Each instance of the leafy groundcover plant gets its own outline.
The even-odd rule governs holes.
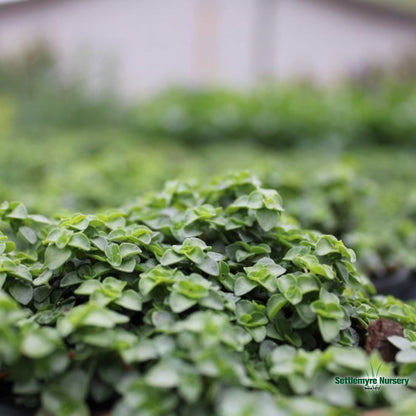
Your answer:
[[[0,208],[3,232],[0,238],[0,369],[1,399],[23,405],[44,416],[81,416],[105,410],[116,416],[217,415],[221,416],[348,415],[361,414],[365,408],[390,407],[395,415],[416,413],[414,386],[416,372],[416,313],[414,308],[391,297],[374,296],[371,284],[354,267],[355,254],[333,236],[300,229],[295,221],[283,212],[281,199],[277,191],[264,189],[256,179],[245,173],[220,178],[207,187],[176,182],[168,183],[161,193],[146,196],[136,203],[111,213],[96,215],[76,215],[53,219],[31,214],[20,203],[3,203]],[[384,388],[377,394],[366,393],[362,388],[334,384],[334,377],[361,375],[372,365],[376,369],[382,361],[377,351],[367,356],[364,347],[367,325],[381,316],[403,325],[405,337],[395,336],[392,344],[400,350],[395,361],[383,366],[385,373],[406,375],[411,380],[408,387]]]

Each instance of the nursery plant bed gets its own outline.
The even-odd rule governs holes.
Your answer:
[[[387,405],[393,409],[413,396],[412,390],[404,386],[399,401],[382,391],[368,401],[363,390],[335,384],[336,376],[359,376],[371,366],[380,369],[383,365],[375,338],[367,355],[363,343],[366,332],[374,326],[383,337],[382,343],[391,343],[396,350],[391,362],[383,368],[384,374],[410,377],[416,370],[416,312],[414,307],[392,297],[375,296],[372,284],[355,268],[355,253],[333,236],[300,228],[284,211],[278,191],[263,188],[257,179],[244,173],[228,175],[206,187],[179,182],[169,182],[161,193],[147,195],[135,203],[108,213],[92,215],[77,214],[58,218],[47,218],[29,214],[21,203],[6,203],[0,206],[0,215],[8,235],[0,235],[0,354],[1,388],[8,392],[8,398],[31,406],[46,416],[88,416],[98,410],[122,416],[188,414],[207,416],[299,414],[326,416],[339,409],[347,413]],[[384,320],[380,327],[374,324],[381,316]],[[400,331],[388,329],[400,325]]]

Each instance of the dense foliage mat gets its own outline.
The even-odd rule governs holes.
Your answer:
[[[257,180],[244,173],[222,178],[205,187],[178,182],[169,182],[161,193],[147,195],[135,203],[108,214],[71,216],[50,219],[37,215],[30,215],[21,203],[3,203],[0,208],[3,232],[0,243],[0,373],[1,398],[39,409],[39,415],[83,416],[96,409],[113,410],[113,416],[218,415],[225,416],[358,414],[362,409],[385,406],[394,408],[394,414],[415,414],[414,377],[416,373],[416,312],[414,307],[390,297],[375,296],[372,285],[354,267],[355,253],[334,237],[301,229],[293,219],[284,213],[280,196],[275,190],[263,189]],[[382,366],[386,375],[405,374],[411,381],[408,387],[384,388],[377,394],[368,394],[361,388],[334,384],[334,377],[360,375],[371,365],[382,362],[378,352],[367,355],[364,350],[366,327],[381,316],[403,325],[405,338],[395,336],[392,342],[401,349],[394,362]]]
[[[60,210],[91,212],[120,205],[133,195],[161,187],[167,178],[204,177],[212,172],[222,173],[234,169],[250,169],[265,179],[267,187],[278,189],[287,202],[286,209],[299,219],[301,226],[332,234],[344,241],[358,253],[360,270],[383,283],[379,286],[385,293],[396,293],[402,297],[416,298],[415,290],[394,292],[398,282],[405,282],[406,287],[413,286],[416,274],[415,250],[416,246],[416,200],[414,162],[416,93],[413,61],[402,61],[391,74],[370,71],[351,82],[327,89],[305,83],[267,85],[243,92],[224,88],[195,89],[175,88],[135,104],[121,101],[111,89],[91,94],[80,79],[70,78],[63,82],[53,56],[45,45],[35,44],[22,55],[0,60],[0,200],[20,200],[36,211],[50,215]],[[331,176],[331,164],[339,162],[347,158],[357,175],[346,180]],[[364,177],[374,189],[369,198],[363,199],[358,185]],[[316,173],[325,175],[324,181],[314,181]]]
[[[308,146],[316,144],[345,146],[366,144],[387,145],[405,145],[410,147],[415,145],[415,107],[416,97],[414,80],[410,82],[395,82],[390,79],[383,79],[373,85],[345,85],[339,88],[324,89],[305,83],[289,85],[269,85],[242,92],[225,89],[171,89],[137,106],[136,115],[136,129],[147,134],[166,135],[192,145],[206,143],[236,141],[247,141],[278,148]]]
[[[414,169],[414,153],[400,149],[385,151],[374,148],[358,149],[337,155],[310,149],[306,150],[266,151],[255,146],[231,145],[206,146],[195,149],[181,147],[179,143],[150,144],[119,131],[73,133],[59,132],[43,135],[37,139],[26,137],[7,137],[3,139],[0,156],[0,200],[18,200],[25,203],[31,211],[51,215],[60,211],[93,213],[108,207],[118,206],[137,195],[153,189],[160,189],[167,178],[206,178],[214,172],[222,174],[231,170],[248,169],[260,176],[267,188],[277,189],[284,199],[286,211],[297,218],[302,228],[315,229],[334,235],[356,251],[361,269],[374,279],[390,281],[394,274],[401,282],[401,276],[407,275],[406,280],[411,285],[416,268],[416,175]],[[408,291],[410,297],[416,297]]]

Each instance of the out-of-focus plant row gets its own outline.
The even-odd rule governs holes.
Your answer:
[[[36,90],[29,94],[25,92],[20,98],[0,93],[0,130],[17,130],[31,135],[39,134],[46,129],[65,127],[78,130],[82,128],[122,128],[132,133],[154,138],[167,137],[191,145],[228,142],[236,143],[249,142],[278,148],[317,145],[340,147],[360,146],[364,144],[415,146],[416,142],[416,85],[392,83],[385,83],[372,90],[361,89],[353,86],[327,90],[308,85],[275,86],[259,88],[249,92],[241,92],[226,90],[196,90],[174,89],[136,104],[123,105],[111,95],[87,100],[81,88],[73,86],[47,90]]]
[[[232,170],[249,169],[260,177],[268,187],[278,189],[286,201],[286,211],[298,218],[302,226],[333,234],[345,241],[359,253],[359,260],[369,275],[396,275],[399,280],[416,267],[416,175],[414,171],[414,156],[410,147],[415,141],[416,123],[416,83],[411,76],[403,76],[404,82],[389,80],[383,75],[371,80],[361,79],[346,87],[324,90],[306,84],[257,89],[246,93],[222,90],[196,91],[177,89],[137,104],[121,104],[112,94],[90,95],[82,86],[82,82],[66,84],[59,80],[50,54],[41,48],[20,58],[0,65],[0,200],[22,200],[34,211],[51,214],[61,210],[90,212],[122,204],[151,189],[159,188],[167,179],[211,177]],[[258,143],[275,146],[264,150]],[[396,146],[381,147],[374,144],[388,144]]]
[[[27,135],[41,134],[47,129],[64,127],[78,130],[82,128],[118,128],[154,138],[167,137],[192,145],[207,143],[229,142],[238,143],[245,141],[276,147],[296,147],[314,144],[345,146],[368,144],[389,145],[416,145],[416,85],[415,64],[403,63],[395,68],[395,76],[372,69],[338,86],[327,88],[319,87],[306,82],[287,84],[267,85],[243,92],[224,88],[197,89],[175,88],[151,98],[142,99],[137,103],[124,103],[110,90],[91,93],[80,74],[74,74],[63,80],[52,55],[45,46],[40,45],[15,58],[0,61],[0,131],[17,130]]]
[[[158,188],[167,179],[176,177],[202,179],[234,170],[249,169],[263,179],[266,186],[279,190],[286,203],[286,212],[298,218],[301,226],[333,234],[342,239],[359,253],[358,259],[367,274],[380,277],[405,274],[416,268],[416,185],[412,153],[392,149],[388,152],[366,147],[361,153],[355,151],[345,152],[341,156],[333,157],[323,152],[308,150],[263,151],[249,144],[236,148],[232,145],[202,146],[196,149],[183,147],[176,143],[166,141],[163,145],[150,144],[119,131],[108,131],[104,133],[98,132],[46,134],[40,139],[16,137],[12,140],[2,139],[2,151],[0,155],[0,175],[2,179],[0,194],[2,200],[22,200],[35,211],[50,214],[60,211],[75,212],[81,210],[89,212],[133,200],[147,190]]]
[[[306,84],[257,88],[249,93],[226,90],[193,90],[176,89],[160,95],[154,99],[138,106],[137,111],[137,129],[148,134],[167,135],[191,144],[231,141],[250,141],[276,147],[294,147],[320,143],[341,146],[360,145],[364,142],[368,144],[393,145],[416,145],[416,85],[402,84],[395,82],[386,82],[368,89],[352,85],[328,90]]]

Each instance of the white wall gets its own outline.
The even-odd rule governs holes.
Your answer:
[[[99,85],[112,72],[116,72],[120,89],[126,94],[149,93],[174,83],[198,84],[203,83],[218,83],[244,87],[252,84],[262,75],[273,75],[284,78],[307,75],[326,80],[336,78],[371,61],[392,61],[415,45],[416,27],[362,13],[355,9],[345,9],[330,1],[318,0],[58,0],[47,0],[0,7],[0,55],[18,51],[35,40],[45,39],[53,46],[64,71],[86,73],[92,84]]]
[[[321,80],[330,80],[352,72],[360,71],[365,64],[376,63],[391,63],[410,52],[416,52],[416,23],[411,25],[401,20],[375,14],[364,13],[353,7],[337,5],[335,1],[287,0],[281,0],[278,7],[276,29],[275,65],[278,69],[278,76],[285,78],[295,76],[312,76]]]
[[[125,93],[140,91],[150,92],[174,83],[196,84],[206,82],[219,82],[246,86],[252,82],[251,53],[253,47],[251,38],[252,28],[251,16],[256,0],[61,0],[30,3],[0,8],[0,53],[6,54],[21,49],[35,40],[44,39],[53,46],[62,66],[81,73],[88,69],[89,77],[99,84],[101,78],[108,76],[108,71],[99,71],[103,67],[115,69],[120,86]]]
[[[98,76],[101,63],[105,66],[110,62],[116,67],[121,85],[125,91],[141,89],[155,89],[161,82],[182,81],[191,78],[192,27],[188,24],[192,19],[191,0],[154,0],[150,1],[124,0],[71,0],[73,1],[35,2],[32,6],[28,4],[14,8],[10,6],[8,15],[0,18],[0,51],[13,51],[34,40],[45,39],[54,47],[63,67],[68,65],[81,72],[87,68]]]

